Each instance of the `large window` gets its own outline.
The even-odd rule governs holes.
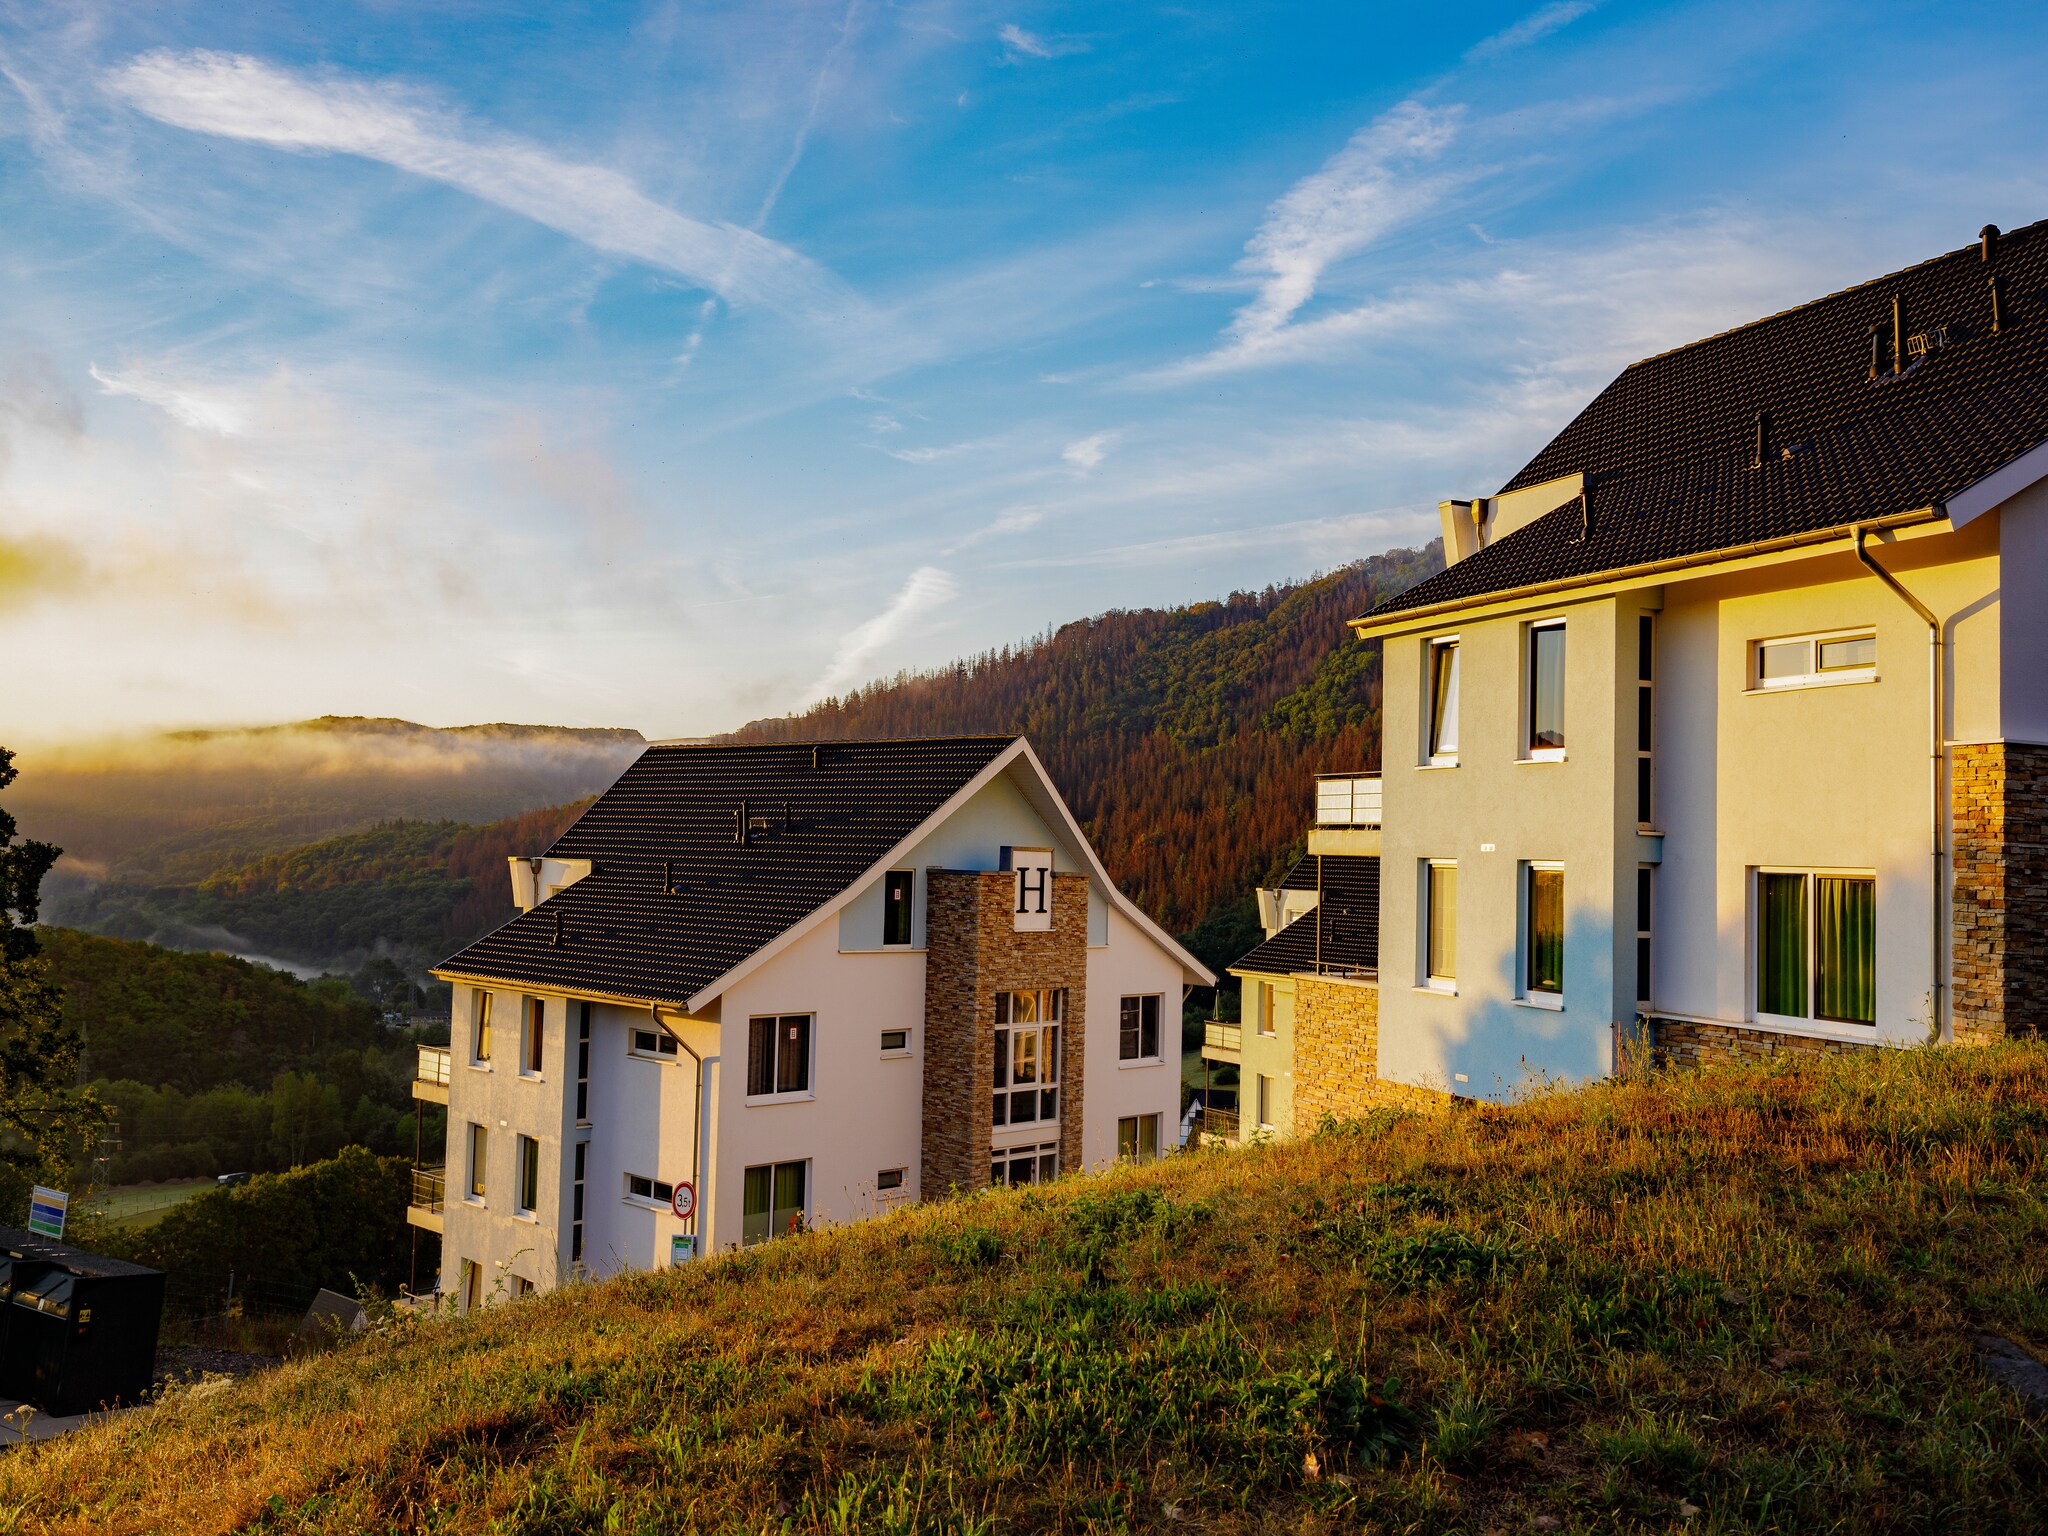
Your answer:
[[[812,1020],[810,1015],[756,1016],[750,1019],[747,1094],[750,1099],[810,1092]]]
[[[1144,1061],[1157,1060],[1161,1058],[1160,1025],[1161,996],[1154,994],[1122,997],[1120,1006],[1119,1057],[1120,1061]]]
[[[1757,877],[1757,956],[1756,1009],[1762,1015],[1858,1024],[1874,1024],[1875,881],[1871,876],[1761,870]]]
[[[1449,861],[1429,861],[1425,867],[1424,890],[1425,901],[1424,928],[1424,981],[1430,986],[1449,987],[1454,983],[1456,972],[1456,909],[1457,865]]]
[[[468,1176],[469,1197],[478,1200],[484,1199],[486,1194],[486,1177],[488,1142],[487,1127],[472,1122],[469,1127],[468,1150],[469,1161]]]
[[[473,994],[472,1061],[479,1063],[489,1062],[491,1053],[491,1029],[492,993],[480,989]]]
[[[521,1069],[525,1075],[536,1076],[541,1073],[544,1060],[546,1002],[537,996],[524,999],[522,1027],[523,1043]]]
[[[996,1149],[992,1152],[991,1177],[994,1184],[1024,1185],[1049,1182],[1058,1175],[1058,1151],[1056,1143],[1047,1142],[1034,1145]]]
[[[1754,644],[1753,687],[1763,690],[1873,681],[1876,677],[1876,640],[1874,632],[1866,630],[1759,641]]]
[[[1429,763],[1439,765],[1455,764],[1458,752],[1459,673],[1459,646],[1456,638],[1431,641],[1428,647],[1429,685],[1425,755]]]
[[[1527,656],[1528,664],[1526,709],[1528,728],[1525,751],[1531,759],[1561,758],[1565,747],[1564,723],[1566,631],[1562,621],[1531,626],[1528,632]]]
[[[531,1215],[537,1211],[539,1203],[539,1186],[540,1148],[537,1139],[522,1135],[517,1138],[517,1185],[515,1208],[520,1214]]]
[[[802,1231],[805,1219],[808,1164],[800,1160],[744,1169],[742,1243],[746,1246]]]
[[[883,941],[885,945],[909,945],[912,941],[912,924],[915,871],[887,871],[884,888],[884,928]]]
[[[1060,1043],[1064,990],[998,992],[994,1046],[992,1119],[995,1125],[1015,1125],[1056,1120],[1059,1112]]]
[[[1125,1161],[1153,1161],[1159,1156],[1160,1144],[1159,1140],[1161,1116],[1156,1114],[1122,1117],[1118,1121],[1118,1158]]]
[[[1273,983],[1263,982],[1254,983],[1251,1002],[1255,1033],[1261,1036],[1274,1036],[1277,1030],[1277,988]]]
[[[1557,865],[1532,863],[1525,866],[1524,913],[1524,995],[1530,1001],[1555,1002],[1562,994],[1564,937],[1563,869]]]

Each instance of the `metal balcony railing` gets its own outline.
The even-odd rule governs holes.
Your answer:
[[[445,1166],[414,1168],[412,1178],[412,1195],[411,1204],[415,1207],[439,1213],[445,1204]]]
[[[1242,1024],[1212,1021],[1204,1022],[1204,1047],[1233,1051],[1242,1051]]]
[[[1203,1135],[1235,1143],[1239,1138],[1239,1116],[1237,1110],[1205,1107],[1201,1113],[1200,1129]]]
[[[1378,828],[1382,819],[1382,778],[1378,775],[1326,775],[1317,777],[1315,820],[1319,827]]]
[[[420,1045],[417,1050],[416,1081],[446,1087],[450,1081],[451,1050],[447,1047]]]

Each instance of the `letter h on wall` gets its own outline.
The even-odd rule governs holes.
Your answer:
[[[1052,881],[1052,850],[1006,846],[1002,850],[1002,868],[1014,874],[1015,883],[1013,913],[1013,926],[1016,931],[1049,931],[1051,927]]]

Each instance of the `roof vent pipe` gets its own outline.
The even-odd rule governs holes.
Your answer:
[[[1595,476],[1589,472],[1585,477],[1581,498],[1581,524],[1577,542],[1588,542],[1592,536],[1595,528],[1594,497]]]
[[[1879,328],[1873,324],[1868,331],[1869,353],[1868,380],[1873,382],[1877,380],[1880,374],[1880,341]]]
[[[1988,283],[1991,305],[1991,330],[1994,335],[2002,331],[2002,310],[2000,282],[1998,275],[1994,273],[1990,278]]]
[[[1895,376],[1903,373],[1905,366],[1905,354],[1903,304],[1901,296],[1895,294],[1893,302],[1892,327],[1893,371]]]
[[[1980,231],[1980,259],[1987,263],[1993,260],[1997,243],[2000,237],[2000,229],[1994,224],[1986,224]]]
[[[1755,416],[1755,433],[1752,469],[1760,469],[1764,467],[1769,451],[1769,416],[1767,411],[1759,410]]]

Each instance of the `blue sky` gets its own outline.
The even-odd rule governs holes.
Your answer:
[[[1136,5],[319,5],[314,6],[0,5],[0,740],[31,745],[171,724],[257,722],[333,712],[634,725],[653,735],[700,735],[1106,608],[1200,600],[1432,537],[1439,498],[1490,492],[1627,361],[2048,214],[2048,15],[2010,4]]]

